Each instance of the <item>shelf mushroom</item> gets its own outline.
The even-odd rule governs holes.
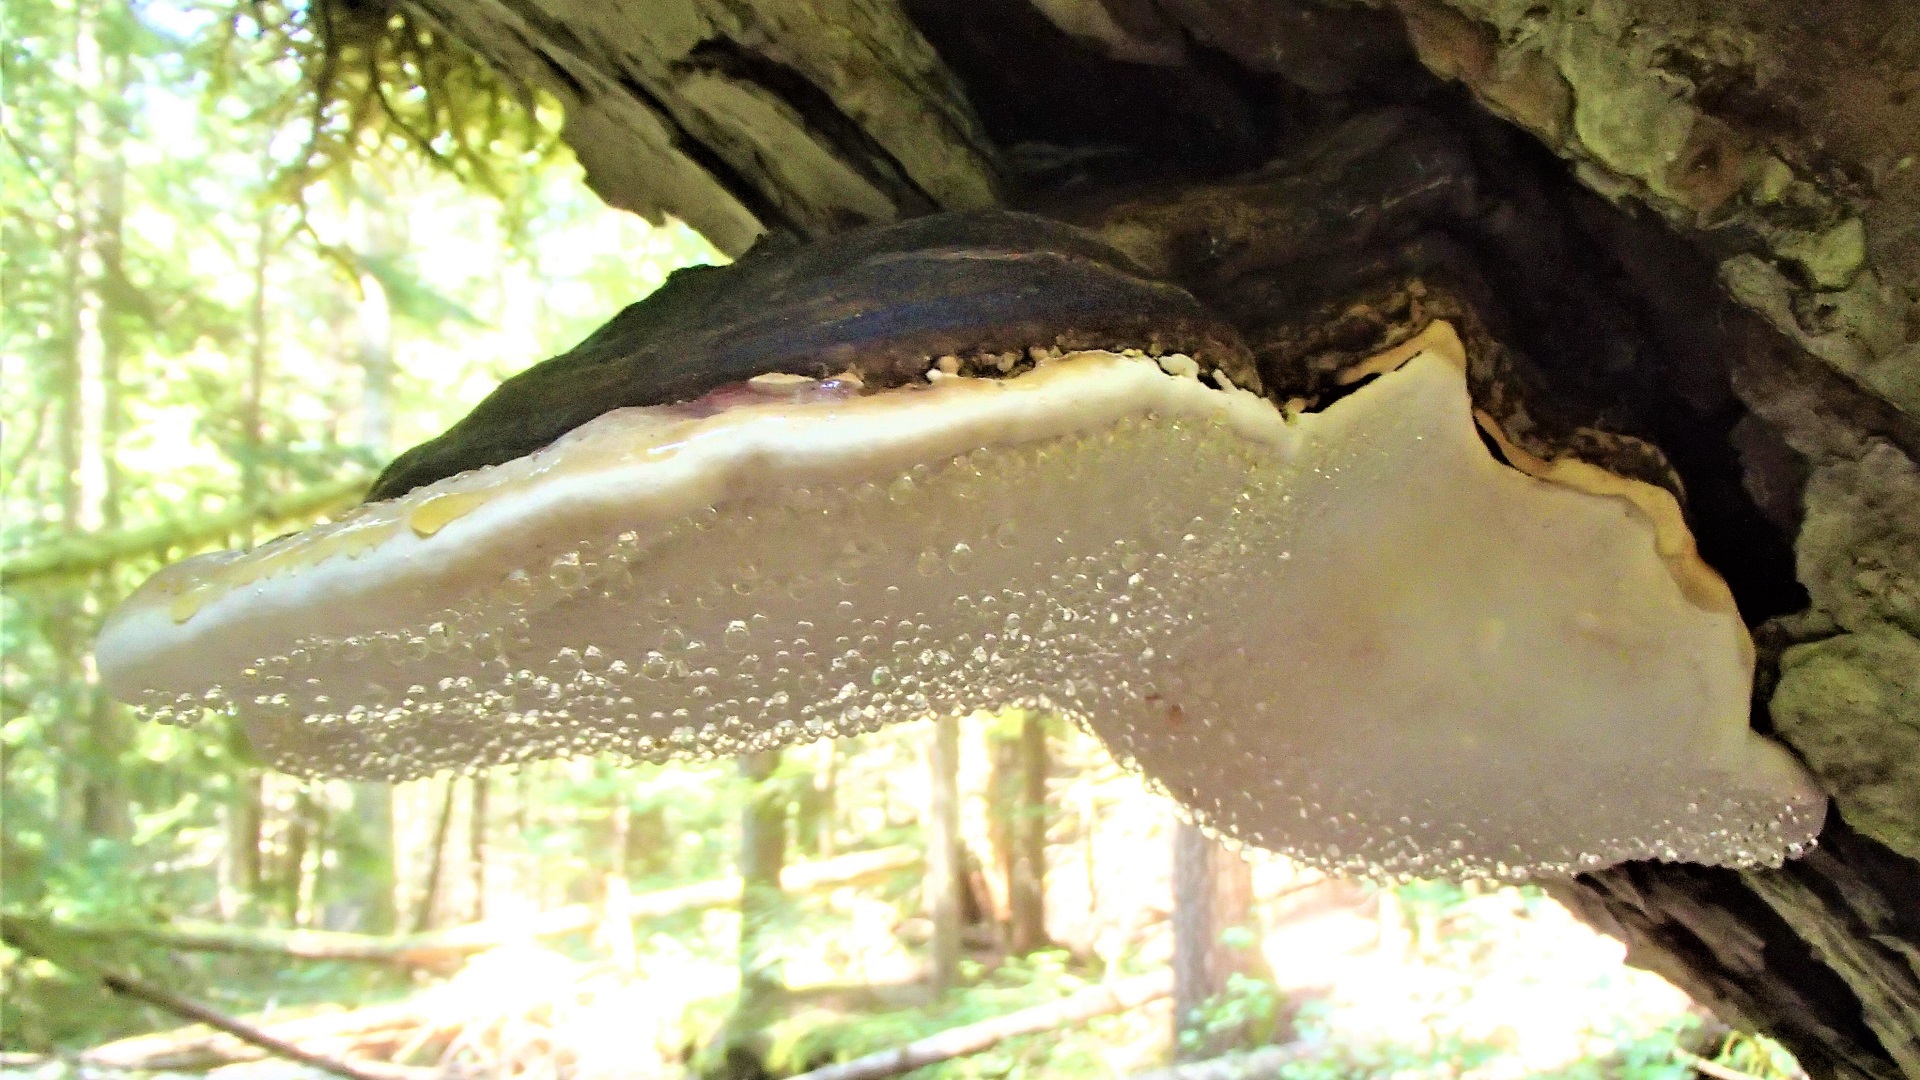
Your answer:
[[[109,622],[97,652],[108,688],[163,719],[231,707],[273,761],[304,772],[387,778],[584,751],[646,758],[735,753],[941,713],[1026,704],[1069,713],[1212,829],[1335,871],[1371,875],[1560,876],[1635,858],[1773,865],[1813,843],[1826,801],[1800,764],[1747,725],[1753,649],[1724,583],[1697,557],[1671,494],[1582,464],[1489,453],[1475,424],[1460,341],[1443,322],[1355,371],[1372,378],[1320,411],[1296,412],[1264,397],[1232,330],[1066,227],[1001,213],[923,222],[753,257],[630,310],[548,372],[601,387],[590,401],[519,376],[452,433],[397,462],[369,502],[341,519],[251,550],[194,558],[158,573]]]

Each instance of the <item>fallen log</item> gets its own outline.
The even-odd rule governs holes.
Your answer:
[[[134,937],[172,950],[266,955],[299,960],[369,962],[435,969],[456,967],[465,956],[515,941],[561,936],[593,930],[603,915],[594,905],[574,904],[544,912],[530,918],[498,918],[436,931],[389,937],[337,931],[271,929],[185,921],[168,924],[68,923],[11,915],[0,916],[0,923],[45,929],[58,934],[98,938]],[[851,883],[914,866],[922,853],[912,846],[895,846],[789,866],[782,876],[783,889],[799,893]],[[630,920],[660,918],[686,911],[727,905],[738,901],[742,887],[739,877],[729,877],[628,896],[624,903]]]
[[[1312,1044],[1290,1043],[1234,1053],[1205,1060],[1178,1064],[1132,1074],[1130,1080],[1279,1080],[1286,1068],[1312,1055],[1318,1048]]]
[[[938,1062],[982,1052],[1007,1039],[1066,1027],[1104,1015],[1132,1009],[1172,994],[1172,972],[1163,971],[1084,989],[1061,1000],[950,1029],[906,1045],[819,1068],[797,1076],[792,1080],[883,1080]]]

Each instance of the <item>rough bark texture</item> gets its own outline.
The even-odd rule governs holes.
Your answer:
[[[1015,955],[1026,955],[1048,946],[1045,897],[1048,769],[1047,716],[1030,710],[1021,717],[1017,754],[1020,791],[1015,803],[1007,873],[1009,898],[1008,949]]]
[[[740,928],[737,953],[740,982],[734,1009],[719,1035],[720,1049],[710,1075],[732,1078],[763,1076],[765,1026],[787,989],[776,939],[788,909],[781,876],[786,863],[789,793],[775,776],[781,760],[778,750],[744,755],[739,760],[740,774],[748,786],[747,803],[742,815],[739,862],[740,888]]]
[[[1174,1028],[1176,1055],[1180,1060],[1199,1060],[1223,1054],[1247,1034],[1239,1031],[1209,1031],[1204,1014],[1206,1006],[1231,991],[1231,976],[1267,977],[1271,975],[1257,945],[1258,932],[1254,914],[1251,869],[1239,851],[1227,847],[1194,824],[1182,822],[1175,830],[1173,844]],[[1249,940],[1236,940],[1234,935],[1246,935]]]
[[[951,716],[936,719],[934,735],[928,747],[929,775],[928,798],[924,831],[927,845],[926,904],[932,927],[930,947],[930,978],[936,994],[944,993],[957,985],[961,958],[964,878],[962,838],[960,834],[959,747],[959,720]]]
[[[882,0],[808,0],[783,4],[680,0],[629,6],[612,0],[484,0],[474,3],[421,0],[411,5],[472,46],[501,70],[557,96],[566,110],[566,136],[586,168],[589,184],[609,202],[657,221],[663,212],[683,218],[728,253],[739,254],[769,230],[812,236],[928,212],[991,205],[998,199],[995,154],[973,120],[960,87],[896,5]]]
[[[568,135],[607,200],[648,214],[677,213],[732,252],[769,229],[815,236],[861,223],[1004,200],[1090,226],[1152,270],[1178,281],[1240,328],[1268,387],[1318,393],[1339,363],[1440,314],[1462,323],[1472,354],[1475,399],[1532,451],[1575,452],[1682,491],[1704,554],[1729,580],[1761,648],[1754,722],[1798,751],[1833,794],[1837,813],[1818,853],[1777,871],[1743,873],[1644,863],[1586,876],[1561,890],[1571,903],[1733,1022],[1772,1031],[1818,1076],[1920,1078],[1920,429],[1920,11],[1873,0],[991,0],[963,5],[881,0],[690,0],[624,7],[604,0],[408,0],[506,70],[558,93],[568,110]]]

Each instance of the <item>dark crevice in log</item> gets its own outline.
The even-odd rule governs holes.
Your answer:
[[[623,75],[619,81],[620,87],[648,106],[671,131],[673,147],[688,157],[723,189],[737,200],[768,230],[793,235],[804,235],[803,230],[748,176],[742,174],[710,147],[680,126],[668,104],[643,84],[630,76]]]
[[[538,62],[552,84],[557,85],[562,92],[576,99],[587,97],[587,89],[565,66],[537,47],[534,42],[519,34],[515,34],[519,47]]]
[[[1733,392],[1725,356],[1686,349],[1660,335],[1644,299],[1650,283],[1636,282],[1621,257],[1579,226],[1596,215],[1622,215],[1576,182],[1567,166],[1528,137],[1496,123],[1462,99],[1454,111],[1474,134],[1482,182],[1491,206],[1461,238],[1473,248],[1506,317],[1494,333],[1550,372],[1554,402],[1587,402],[1599,411],[1587,424],[1643,439],[1658,447],[1681,480],[1683,501],[1703,557],[1725,576],[1750,626],[1807,606],[1807,592],[1796,578],[1790,537],[1771,523],[1745,484],[1731,433],[1749,413]],[[1672,271],[1714,288],[1712,267],[1694,265],[1697,255]],[[1664,275],[1655,288],[1670,289],[1676,284]]]
[[[1026,0],[985,0],[965,4],[908,0],[907,13],[946,63],[959,75],[988,134],[1002,146],[1101,147],[1115,152],[1096,158],[1052,158],[1077,165],[1026,177],[1030,185],[1072,186],[1143,168],[1153,173],[1218,176],[1257,165],[1297,130],[1287,121],[1307,105],[1304,95],[1285,91],[1202,49],[1190,50],[1191,64],[1166,66],[1111,60],[1060,31]],[[1071,109],[1036,108],[1036,101],[1073,102]]]
[[[941,209],[936,200],[909,178],[903,165],[857,123],[845,114],[829,95],[799,71],[725,37],[711,37],[696,45],[676,68],[711,72],[729,79],[758,86],[796,110],[822,145],[835,148],[837,155],[896,204],[902,217],[922,216]]]

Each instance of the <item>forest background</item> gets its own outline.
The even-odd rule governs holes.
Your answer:
[[[1692,1048],[1759,1071],[1790,1076],[1792,1063],[1760,1042],[1723,1039],[1671,988],[1636,972],[1537,892],[1417,885],[1394,891],[1325,882],[1274,859],[1249,862],[1206,839],[1059,718],[1025,714],[948,719],[746,759],[642,767],[589,758],[388,785],[302,779],[263,769],[223,716],[186,728],[140,724],[98,690],[89,647],[106,611],[163,562],[210,548],[250,545],[350,506],[389,455],[439,431],[521,366],[565,349],[679,267],[722,258],[683,225],[652,225],[598,203],[557,138],[558,114],[417,29],[397,25],[349,66],[320,45],[320,10],[303,4],[7,0],[0,4],[0,553],[0,930],[0,1067],[67,1067],[116,1044],[135,1066],[221,1066],[249,1055],[189,1032],[144,1045],[110,1041],[179,1024],[166,1006],[102,987],[110,972],[230,1015],[300,1019],[327,1005],[376,1007],[463,985],[473,992],[458,1023],[414,1019],[380,1049],[395,1069],[483,1065],[502,1075],[594,1075],[595,1046],[618,1075],[729,1070],[729,1048],[748,1047],[755,1067],[788,1072],[1186,961],[1175,1041],[1162,991],[1075,1036],[1021,1041],[957,1068],[983,1075],[1108,1075],[1157,1060],[1320,1034],[1354,924],[1403,1007],[1369,1051],[1289,1066],[1352,1073],[1682,1075]],[[1543,1056],[1524,1045],[1522,989],[1562,974],[1581,963],[1589,992],[1553,1020],[1573,1034]],[[1440,1018],[1435,1001],[1459,1011],[1499,962],[1516,993],[1478,1028]],[[334,1024],[338,1052],[370,1054],[365,1032]],[[1452,974],[1409,992],[1413,970]]]

